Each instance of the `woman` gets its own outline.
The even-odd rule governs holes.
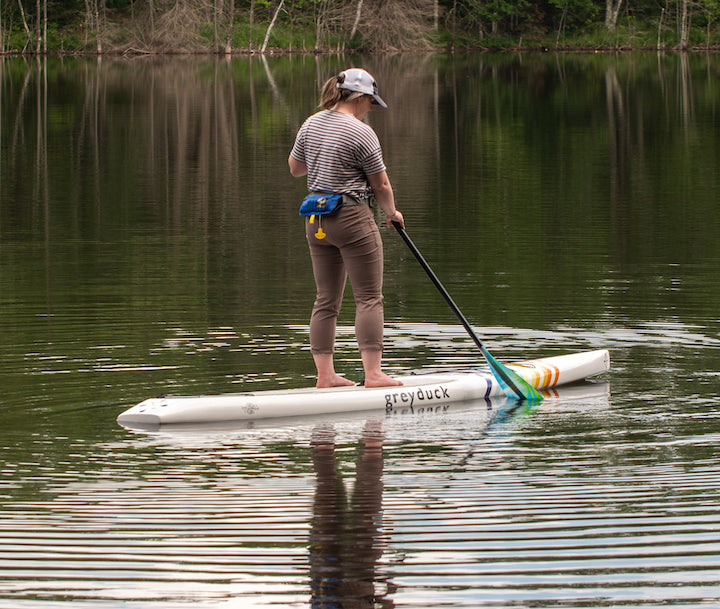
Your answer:
[[[310,219],[306,220],[306,233],[309,244],[317,290],[310,323],[310,344],[318,375],[317,387],[331,387],[355,384],[335,372],[333,360],[336,324],[341,305],[346,279],[350,279],[356,306],[355,330],[365,373],[365,387],[402,385],[381,370],[384,322],[382,289],[383,271],[383,255],[381,237],[370,205],[376,200],[385,214],[388,225],[392,222],[404,223],[402,214],[395,208],[393,190],[387,175],[378,138],[373,129],[362,121],[374,104],[387,107],[377,92],[377,86],[372,76],[363,69],[351,68],[328,80],[322,88],[320,106],[324,109],[309,117],[300,128],[288,160],[291,174],[296,177],[307,175],[308,191],[343,194],[343,205],[338,211],[322,217],[320,226]]]

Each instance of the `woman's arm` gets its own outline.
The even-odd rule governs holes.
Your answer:
[[[303,162],[299,161],[290,155],[288,158],[288,163],[292,177],[300,177],[306,175],[308,170],[307,165]]]
[[[400,223],[404,228],[404,220],[402,214],[395,208],[394,195],[393,190],[386,171],[368,175],[367,177],[376,199],[381,208],[385,214],[388,226],[394,221]]]

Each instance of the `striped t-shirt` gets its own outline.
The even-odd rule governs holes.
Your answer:
[[[323,110],[309,117],[303,124],[298,132],[291,154],[293,158],[306,164],[308,169],[307,183],[309,192],[330,192],[346,194],[359,198],[373,196],[366,176],[386,170],[379,141],[375,132],[370,126],[351,115],[332,110]]]

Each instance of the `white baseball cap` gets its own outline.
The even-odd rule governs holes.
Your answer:
[[[374,102],[387,109],[387,104],[379,97],[377,84],[372,76],[365,70],[358,68],[351,68],[341,72],[338,76],[337,88],[345,89],[356,92],[359,92],[373,97]]]

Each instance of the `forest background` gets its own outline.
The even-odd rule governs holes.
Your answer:
[[[110,53],[133,54],[176,53],[381,52],[442,50],[575,50],[720,49],[720,0],[0,0],[0,53],[46,54],[51,53]]]

